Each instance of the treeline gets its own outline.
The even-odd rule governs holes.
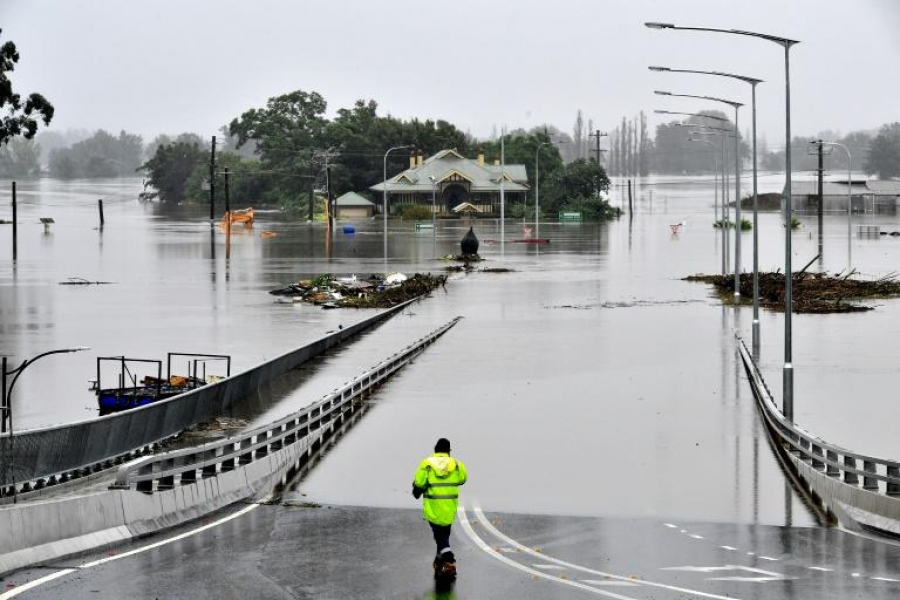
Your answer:
[[[620,124],[610,133],[609,160],[610,174],[618,176],[647,176],[651,170],[654,145],[648,134],[647,119],[642,111],[638,116],[631,118],[623,117]]]
[[[359,100],[352,107],[339,109],[331,120],[325,116],[327,103],[319,93],[298,90],[268,100],[264,107],[247,110],[232,121],[225,130],[226,147],[217,149],[217,189],[221,189],[224,167],[229,167],[232,196],[236,206],[249,203],[275,203],[288,210],[303,208],[310,190],[324,190],[327,178],[335,197],[352,190],[369,196],[369,187],[382,181],[386,149],[394,147],[406,147],[390,154],[387,167],[389,176],[407,167],[410,153],[421,152],[428,156],[450,147],[473,159],[479,149],[484,151],[488,161],[499,160],[501,151],[499,139],[478,141],[445,120],[400,119],[379,113],[375,100]],[[525,164],[531,178],[538,159],[542,174],[542,203],[548,211],[564,206],[587,203],[586,212],[601,213],[609,207],[598,199],[609,183],[602,166],[579,159],[564,167],[558,146],[549,142],[553,136],[548,130],[537,128],[529,132],[519,130],[505,136],[505,153],[507,164]],[[203,188],[209,177],[210,151],[200,140],[181,137],[157,144],[152,157],[143,167],[153,188],[145,197],[155,197],[163,202],[206,201],[208,194]]]
[[[103,130],[99,130],[90,137],[65,148],[58,148],[51,151],[49,157],[49,173],[51,177],[64,179],[75,178],[92,178],[130,176],[135,176],[144,159],[144,149],[142,137],[122,130],[117,137]]]
[[[881,179],[900,177],[900,121],[881,126],[878,130],[853,132],[843,136],[833,131],[824,131],[814,136],[798,136],[793,138],[791,145],[792,170],[797,171],[813,170],[817,168],[817,158],[810,148],[810,143],[820,139],[827,142],[838,142],[847,148],[852,156],[853,170],[877,176]],[[824,165],[831,175],[839,175],[848,168],[850,159],[843,149],[835,147],[827,149]],[[783,170],[785,166],[785,153],[783,149],[772,151],[765,148],[760,153],[760,164],[764,170]]]

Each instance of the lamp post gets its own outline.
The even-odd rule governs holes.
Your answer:
[[[758,178],[757,155],[757,127],[756,86],[764,80],[726,72],[667,68],[669,67],[649,66],[650,71],[660,72],[694,74],[707,75],[734,79],[751,84],[752,156],[753,178],[753,269],[752,280],[753,302],[752,339],[753,356],[759,358],[760,341],[759,306],[758,251]],[[740,197],[737,197],[737,220],[736,227],[740,227]],[[740,236],[736,233],[737,237],[736,254],[736,261],[739,262],[740,250]],[[737,130],[737,116],[735,126]]]
[[[717,154],[719,150],[714,143],[708,140],[691,137],[689,137],[687,141],[706,144],[712,148],[711,153],[714,160],[714,219],[719,221],[719,206],[718,181],[719,167]]]
[[[675,94],[670,92],[658,90],[654,92],[659,95],[675,97],[683,97],[707,100],[727,104],[735,109],[735,120],[734,124],[735,138],[735,249],[734,282],[734,299],[737,304],[740,300],[741,242],[740,234],[741,212],[740,181],[740,141],[738,123],[739,109],[744,104],[730,100],[716,97],[681,94]]]
[[[432,174],[429,178],[432,184],[432,222],[433,254],[432,258],[435,259],[436,257],[436,223],[435,219],[436,211],[436,190],[437,180]]]
[[[671,23],[648,22],[644,24],[649,28],[721,33],[759,38],[775,43],[783,47],[784,51],[785,93],[785,162],[786,172],[785,195],[785,315],[783,383],[783,415],[789,422],[793,422],[793,376],[792,353],[792,298],[791,235],[792,204],[791,125],[790,72],[790,48],[800,41],[787,38],[754,32],[732,29],[690,27],[678,27]]]
[[[402,145],[389,148],[384,154],[383,165],[383,186],[383,203],[382,207],[383,215],[383,242],[384,264],[385,274],[387,274],[388,250],[388,244],[387,240],[388,230],[387,198],[388,194],[388,183],[386,165],[388,156],[392,151],[413,147],[410,145]]]
[[[729,238],[727,228],[728,181],[727,158],[727,154],[725,142],[725,137],[732,137],[732,130],[718,127],[703,125],[696,125],[681,123],[674,124],[680,127],[688,127],[701,129],[705,131],[691,131],[688,135],[717,135],[720,139],[720,143],[722,162],[722,222],[723,240],[722,275],[728,274],[728,266],[730,251]]]
[[[8,370],[8,358],[4,355],[0,361],[0,434],[7,434],[9,441],[7,445],[11,452],[13,443],[12,400],[12,393],[18,379],[26,368],[41,358],[55,354],[80,352],[91,348],[79,346],[71,348],[59,349],[45,352],[24,361],[16,368]],[[2,486],[0,486],[0,493],[7,482],[7,470],[9,466],[9,458],[4,457],[3,463]],[[16,487],[13,474],[12,487],[14,498],[16,494]]]
[[[849,273],[851,266],[851,255],[852,251],[851,242],[852,200],[852,155],[849,149],[843,144],[836,142],[831,142],[815,141],[810,143],[814,145],[821,144],[827,146],[834,146],[842,148],[848,157],[848,178],[847,182],[848,192],[847,227],[848,259],[848,264],[847,268]],[[873,214],[874,212],[874,203],[873,205]]]

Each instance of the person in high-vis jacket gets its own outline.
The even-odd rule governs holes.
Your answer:
[[[460,486],[466,483],[467,477],[466,468],[461,461],[450,456],[451,449],[449,440],[442,438],[436,442],[433,454],[422,461],[415,473],[412,492],[415,498],[423,497],[423,516],[432,529],[437,551],[433,564],[436,576],[455,577],[456,571],[456,561],[449,544],[451,526],[456,516]]]

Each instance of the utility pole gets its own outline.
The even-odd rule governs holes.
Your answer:
[[[824,172],[823,168],[824,162],[824,146],[823,142],[820,138],[816,143],[817,144],[818,166],[818,249],[819,259],[821,262],[823,255],[823,236],[824,214]],[[848,187],[851,183],[848,180]]]
[[[596,153],[596,161],[599,166],[601,153],[606,150],[601,150],[600,145],[600,137],[608,137],[608,133],[601,133],[600,129],[594,132],[589,134],[589,138],[590,137],[596,138],[595,143],[596,144],[594,152]]]
[[[310,185],[308,203],[308,220],[311,224],[314,220],[314,180],[310,180]]]
[[[215,220],[215,187],[216,165],[216,135],[212,136],[210,163],[210,171],[209,175],[210,187],[210,221]]]

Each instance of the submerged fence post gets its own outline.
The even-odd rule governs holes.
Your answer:
[[[103,201],[102,199],[98,199],[98,207],[99,213],[100,225],[101,229],[105,224],[105,221],[103,207]]]

